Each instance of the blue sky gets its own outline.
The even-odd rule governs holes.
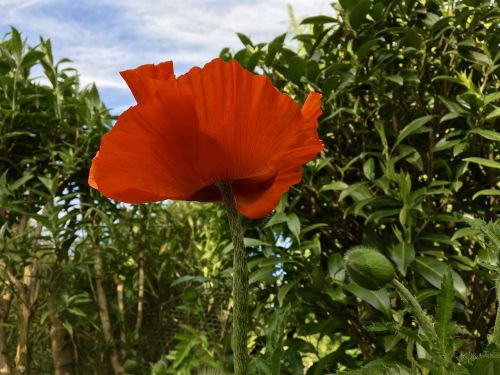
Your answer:
[[[117,115],[135,102],[118,72],[148,63],[156,63],[167,60],[173,60],[176,74],[182,74],[193,66],[202,65],[218,55],[221,49],[226,46],[236,49],[242,48],[235,32],[242,32],[250,36],[253,41],[267,41],[288,30],[290,25],[287,4],[291,5],[298,19],[323,13],[331,13],[332,9],[327,0],[167,0],[160,1],[142,0],[0,0],[0,31],[2,35],[9,30],[10,24],[19,29],[32,45],[37,43],[39,35],[51,38],[56,58],[68,57],[73,60],[72,65],[80,72],[82,84],[96,83],[107,106]]]

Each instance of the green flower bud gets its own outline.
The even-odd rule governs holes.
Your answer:
[[[138,370],[138,366],[137,362],[133,359],[127,359],[124,364],[123,367],[125,374],[136,374]]]
[[[357,284],[369,290],[377,290],[382,288],[394,278],[394,268],[391,262],[382,254],[375,249],[363,246],[359,246],[351,249],[346,253],[344,259],[346,271],[352,280]]]

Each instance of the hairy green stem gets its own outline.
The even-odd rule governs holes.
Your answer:
[[[494,326],[493,335],[493,343],[498,347],[496,348],[500,348],[500,275],[497,275],[496,285],[497,303],[497,307],[496,318]]]
[[[217,185],[220,191],[225,204],[234,248],[233,267],[233,319],[232,348],[234,356],[234,365],[235,375],[248,375],[248,369],[247,333],[248,329],[248,271],[242,229],[239,214],[237,210],[236,203],[230,182],[224,182]]]
[[[435,343],[439,342],[438,341],[438,337],[433,325],[431,321],[427,315],[426,315],[417,299],[413,295],[404,285],[397,280],[393,278],[392,283],[393,285],[402,297],[404,299],[409,303],[412,308],[414,315],[418,322],[420,326],[428,338]]]

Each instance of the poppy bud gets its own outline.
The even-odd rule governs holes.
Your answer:
[[[124,364],[123,367],[124,370],[126,374],[136,374],[138,371],[138,362],[133,359],[127,359]]]
[[[357,284],[369,290],[377,290],[382,288],[394,278],[394,268],[390,261],[382,254],[375,249],[363,246],[359,246],[351,249],[347,252],[344,258],[345,267],[351,279]]]

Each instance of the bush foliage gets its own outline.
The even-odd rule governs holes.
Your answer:
[[[277,87],[302,103],[311,89],[323,93],[323,113],[318,130],[326,147],[319,157],[304,168],[303,181],[284,196],[274,213],[261,221],[244,221],[251,281],[251,320],[250,347],[253,374],[320,374],[337,373],[362,374],[494,374],[500,372],[500,322],[497,318],[496,286],[499,268],[500,234],[499,208],[500,122],[500,8],[489,1],[393,1],[343,0],[333,4],[332,13],[294,21],[292,35],[281,35],[268,43],[253,43],[248,36],[238,34],[244,46],[240,51],[221,50],[221,58],[238,60],[248,70],[268,75]],[[178,374],[230,372],[230,284],[231,244],[223,209],[219,205],[173,202],[132,207],[106,200],[87,186],[88,169],[102,134],[111,127],[113,119],[101,101],[95,86],[80,88],[77,74],[67,63],[53,60],[50,41],[42,38],[37,46],[30,47],[15,28],[0,43],[0,338],[0,373],[131,373]],[[393,263],[397,277],[382,289],[371,291],[354,283],[345,272],[344,253],[357,245],[376,249]],[[34,69],[43,71],[42,78],[34,78]]]

